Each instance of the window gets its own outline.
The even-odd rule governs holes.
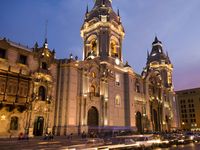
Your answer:
[[[118,57],[117,46],[116,42],[114,41],[113,41],[110,43],[111,53],[112,56]]]
[[[136,86],[135,84],[136,88],[136,92],[139,93],[140,93],[140,86],[139,82],[136,82]]]
[[[3,94],[5,91],[5,81],[4,80],[0,80],[0,94]]]
[[[23,55],[20,55],[19,59],[19,63],[24,64],[26,65],[27,61],[27,56]]]
[[[94,72],[92,72],[92,78],[96,78],[96,73]]]
[[[0,58],[1,58],[5,59],[6,55],[6,50],[1,48],[0,49]]]
[[[19,91],[19,95],[22,96],[27,96],[28,92],[28,85],[26,84],[20,84]]]
[[[46,90],[44,86],[40,86],[39,89],[39,99],[43,101],[45,101],[46,97]]]
[[[94,85],[92,85],[90,89],[90,91],[93,97],[95,95],[96,89]]]
[[[115,84],[118,86],[120,86],[120,76],[121,75],[117,74],[115,76]]]
[[[91,42],[91,50],[93,50],[96,55],[97,48],[97,44],[96,39],[93,39]]]
[[[119,95],[118,94],[115,98],[115,105],[120,105],[121,104],[121,100]]]
[[[13,80],[9,80],[8,83],[7,90],[7,94],[12,95],[16,95],[17,93],[17,83],[18,85],[17,81]]]
[[[10,130],[18,130],[18,117],[11,117],[10,128]]]
[[[48,68],[48,66],[46,62],[42,62],[42,69],[47,70]]]

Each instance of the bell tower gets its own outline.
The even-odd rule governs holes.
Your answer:
[[[152,49],[150,53],[150,55],[148,51],[147,56],[147,62],[145,70],[146,71],[154,70],[159,71],[160,74],[162,79],[162,83],[165,88],[169,88],[169,89],[173,90],[172,80],[172,76],[173,66],[171,62],[167,52],[165,53],[163,49],[162,42],[158,40],[157,36],[156,36],[152,44]]]
[[[83,58],[84,60],[89,59],[99,58],[103,60],[113,60],[117,59],[121,61],[122,63],[122,43],[125,33],[124,34],[124,29],[122,25],[120,16],[119,11],[119,9],[117,13],[113,10],[111,3],[112,4],[111,0],[96,0],[94,6],[90,12],[87,6],[87,9],[85,15],[85,19],[83,25],[81,29],[81,36],[83,39],[84,43],[83,54]]]

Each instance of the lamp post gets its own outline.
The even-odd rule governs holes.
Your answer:
[[[51,97],[53,96],[49,96],[48,98],[47,96],[46,102],[47,106],[46,111],[47,115],[46,126],[46,132],[50,132],[48,131],[49,125],[49,120],[50,106],[51,102],[53,98]]]
[[[30,130],[31,123],[32,109],[33,109],[32,106],[33,101],[37,99],[37,94],[33,93],[32,94],[28,102],[27,101],[28,111],[27,109],[28,116],[27,114],[28,117],[27,118],[28,122],[26,126],[25,133],[29,135],[31,131]]]

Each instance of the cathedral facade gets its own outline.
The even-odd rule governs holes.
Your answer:
[[[34,48],[28,48],[4,38],[0,40],[0,136],[17,135],[21,132],[27,133],[31,136],[38,136],[42,135],[46,132],[52,132],[56,135],[65,135],[71,133],[79,134],[77,133],[94,131],[98,132],[123,131],[136,131],[141,133],[147,131],[169,131],[177,127],[176,107],[175,96],[172,79],[173,66],[168,56],[164,51],[161,43],[156,36],[153,42],[151,52],[147,54],[147,63],[141,75],[135,73],[129,64],[123,62],[122,44],[125,34],[119,12],[114,12],[110,0],[96,0],[93,9],[86,11],[84,22],[81,28],[81,36],[83,40],[83,60],[81,61],[71,55],[66,59],[55,59],[55,51],[48,48],[47,38],[40,48],[36,42]]]

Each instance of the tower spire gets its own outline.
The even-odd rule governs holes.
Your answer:
[[[46,20],[45,23],[45,35],[44,48],[48,48],[47,34],[48,22],[48,20]]]
[[[148,59],[150,55],[148,49],[147,52],[147,57]]]
[[[89,10],[88,5],[88,3],[86,9],[86,14],[88,14]]]
[[[120,13],[118,8],[117,13],[118,17],[120,17]]]

